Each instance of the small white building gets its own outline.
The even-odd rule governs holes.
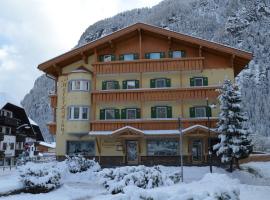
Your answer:
[[[0,142],[0,149],[4,151],[5,157],[6,158],[1,161],[0,166],[3,165],[14,165],[15,153],[16,136],[12,135],[4,135],[4,140]]]

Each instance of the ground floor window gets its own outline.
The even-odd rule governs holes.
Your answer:
[[[67,144],[67,154],[70,155],[78,155],[93,156],[95,155],[95,142],[93,141],[68,141]]]
[[[148,156],[175,156],[178,154],[179,142],[177,139],[153,139],[147,141],[147,148]]]

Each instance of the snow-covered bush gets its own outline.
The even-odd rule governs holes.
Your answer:
[[[154,188],[165,185],[171,185],[175,183],[179,182],[180,178],[179,174],[175,174],[167,175],[161,172],[160,168],[157,166],[153,167],[137,166],[125,166],[127,167],[111,168],[104,169],[98,173],[99,178],[100,176],[100,181],[108,191],[114,194],[122,192],[126,186],[134,185],[140,188],[147,189]]]
[[[94,160],[89,160],[85,158],[84,157],[79,155],[80,156],[72,156],[74,157],[65,156],[67,157],[66,162],[68,168],[71,173],[76,173],[85,171],[91,168],[93,172],[94,171],[99,171],[100,169],[100,165]]]
[[[19,171],[20,175],[20,179],[24,186],[26,192],[35,193],[45,193],[50,191],[60,186],[60,182],[61,176],[60,172],[55,163],[44,163],[38,164],[29,162],[25,164],[27,165],[20,166]]]

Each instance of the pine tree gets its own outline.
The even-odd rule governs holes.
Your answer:
[[[239,91],[237,86],[232,84],[231,80],[225,80],[223,85],[220,91],[220,94],[218,98],[220,102],[220,109],[221,111],[219,116],[218,129],[220,142],[214,146],[214,149],[217,150],[217,155],[221,157],[221,161],[224,163],[230,163],[230,170],[232,173],[234,161],[239,169],[239,159],[245,158],[251,153],[252,149],[251,140],[249,136],[250,133],[247,127],[245,126],[247,121],[246,113],[242,111],[241,104],[241,95]]]

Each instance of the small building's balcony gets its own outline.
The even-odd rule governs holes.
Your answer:
[[[126,126],[130,126],[141,130],[174,130],[179,129],[179,124],[178,119],[173,118],[171,119],[147,119],[125,120],[102,120],[92,121],[90,124],[90,130],[93,131],[113,131],[121,128]],[[208,127],[208,119],[206,118],[194,118],[190,119],[182,119],[181,124],[182,128],[184,129],[194,125],[200,125]],[[210,128],[216,128],[217,118],[210,118],[209,120],[209,124]]]
[[[18,124],[19,120],[15,118],[12,118],[4,116],[0,116],[0,124],[6,126],[4,125],[9,126],[16,127]]]
[[[54,93],[50,94],[49,95],[51,108],[56,108],[57,106],[57,95]]]
[[[101,62],[97,62],[93,64],[95,74],[103,74],[126,73],[130,73],[149,72],[153,72],[176,71],[200,71],[203,69],[204,63],[204,57],[191,57],[189,58],[174,58],[152,59],[144,59],[129,61],[123,61]]]
[[[56,135],[56,122],[49,122],[48,124],[47,122],[47,126],[49,130],[49,131],[52,135]]]
[[[92,94],[93,94],[92,98],[93,102],[108,102],[131,101],[170,101],[188,99],[203,99],[207,98],[212,99],[216,99],[218,95],[218,91],[217,90],[218,86],[199,87],[179,88],[160,88],[142,89],[120,90],[111,90],[93,91]]]

